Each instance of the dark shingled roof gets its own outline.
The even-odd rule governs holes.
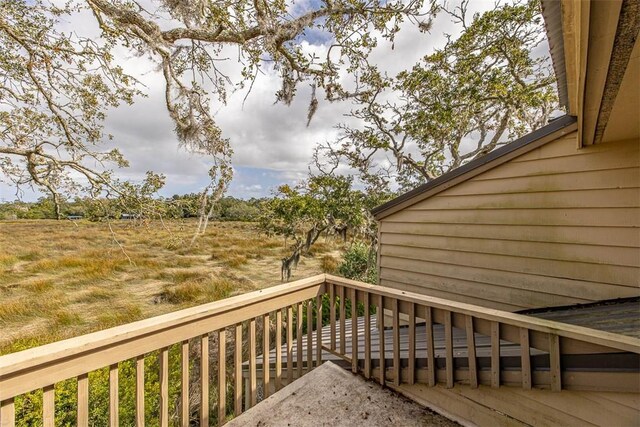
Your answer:
[[[372,214],[377,218],[385,211],[419,195],[435,188],[472,171],[477,168],[515,151],[523,147],[549,135],[557,132],[576,123],[576,117],[565,115],[554,120],[547,125],[493,151],[486,155],[476,159],[410,191],[401,195],[394,199],[373,209]]]

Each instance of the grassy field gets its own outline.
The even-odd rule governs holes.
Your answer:
[[[206,233],[189,249],[189,243],[196,223],[190,221],[176,221],[139,226],[125,221],[114,221],[111,229],[103,223],[34,220],[0,221],[0,354],[7,353],[212,301],[280,283],[280,259],[285,253],[283,240],[268,237],[260,233],[255,224],[226,222],[210,224]],[[339,242],[330,240],[316,242],[310,255],[301,260],[292,280],[335,269],[339,261],[341,247]]]

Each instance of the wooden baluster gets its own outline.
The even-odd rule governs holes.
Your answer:
[[[218,331],[218,399],[218,427],[226,423],[226,392],[227,388],[226,383],[226,329],[222,329]]]
[[[109,371],[109,418],[111,427],[119,427],[119,396],[118,389],[119,391],[118,376],[118,365],[117,363],[110,366]]]
[[[234,343],[235,347],[234,352],[234,403],[234,414],[237,418],[242,412],[242,384],[243,380],[242,375],[242,350],[243,346],[242,335],[242,323],[240,323],[235,325],[235,339]]]
[[[275,348],[276,352],[275,369],[275,386],[276,392],[282,388],[282,323],[282,310],[276,310],[276,319]]]
[[[427,361],[428,365],[427,367],[428,385],[431,387],[435,386],[437,378],[436,375],[435,356],[434,339],[433,326],[432,307],[426,307],[425,312],[425,322],[427,346]]]
[[[394,384],[399,387],[401,380],[400,352],[400,341],[399,318],[399,310],[398,306],[399,304],[398,299],[394,298],[393,301],[393,314],[393,356],[394,360],[393,364],[394,370]]]
[[[561,369],[560,352],[560,339],[558,335],[554,334],[549,334],[549,347],[550,367],[550,371],[551,391],[561,391],[562,387]]]
[[[88,415],[89,411],[88,402],[89,404],[89,387],[88,374],[83,374],[77,377],[77,391],[78,395],[77,414],[77,427],[88,427],[88,423],[89,419]]]
[[[358,317],[357,312],[358,308],[357,299],[357,292],[355,288],[351,288],[351,301],[352,335],[351,343],[352,349],[351,355],[352,361],[352,373],[358,373]]]
[[[320,366],[322,363],[322,340],[323,318],[323,306],[322,295],[318,295],[316,298],[316,366]]]
[[[454,384],[454,371],[455,369],[453,363],[453,348],[451,312],[449,311],[445,311],[444,314],[445,349],[446,355],[446,388],[453,388]]]
[[[200,377],[201,389],[200,414],[200,425],[204,427],[208,427],[209,423],[209,338],[207,334],[201,336],[201,348],[200,369],[201,379]]]
[[[303,335],[303,303],[299,302],[297,306],[296,333],[296,358],[297,370],[296,368],[298,378],[302,377],[303,361],[303,345],[302,341]]]
[[[530,350],[529,337],[529,330],[526,328],[520,328],[520,335],[521,357],[521,364],[522,386],[524,390],[531,390],[532,386],[531,375]]]
[[[190,424],[190,402],[189,398],[190,380],[189,342],[190,340],[184,340],[181,344],[181,418],[181,427],[188,427]],[[144,402],[144,391],[141,395],[141,398]],[[145,418],[143,414],[141,418]],[[144,383],[144,378],[142,380]]]
[[[494,388],[500,388],[500,330],[499,323],[494,321],[495,322],[491,322],[491,386]]]
[[[370,295],[367,291],[364,294],[364,350],[365,354],[364,371],[364,375],[368,380],[371,376],[371,327],[370,304]]]
[[[310,372],[313,368],[313,305],[312,300],[308,300],[307,303],[307,361],[306,372]]]
[[[408,317],[409,317],[408,324],[409,343],[408,348],[408,384],[415,384],[415,370],[416,348],[415,320],[415,304],[410,302]]]
[[[346,325],[345,327],[346,319],[345,289],[344,286],[340,286],[338,290],[340,303],[339,307],[340,335],[340,354],[345,356],[346,350]]]
[[[336,310],[335,289],[335,285],[330,283],[329,288],[329,300],[330,304],[329,308],[330,314],[330,347],[332,351],[336,351]]]
[[[169,385],[168,386],[169,372],[168,368],[169,362],[169,352],[167,347],[160,349],[160,371],[159,375],[160,389],[160,427],[168,427],[169,423],[169,397],[168,393]]]
[[[55,389],[54,385],[50,385],[43,388],[43,427],[54,427],[55,423]]]
[[[465,318],[466,332],[468,355],[468,366],[469,384],[471,388],[478,388],[477,363],[476,354],[475,333],[474,328],[473,317],[468,314]]]
[[[253,317],[249,322],[249,338],[248,342],[249,348],[249,371],[250,401],[250,407],[256,406],[257,400],[257,389],[256,366],[256,321]]]
[[[386,371],[385,362],[385,345],[384,316],[384,297],[381,295],[379,295],[379,303],[377,309],[377,319],[379,334],[379,370],[380,368],[379,377],[379,381],[381,385],[385,386],[385,369]]]
[[[15,427],[15,403],[13,398],[0,402],[0,427]]]
[[[145,424],[145,393],[144,368],[145,370],[144,361],[144,355],[141,355],[136,358],[136,396],[135,400],[136,404],[136,427],[143,427]]]
[[[263,397],[265,398],[269,397],[270,393],[270,314],[266,313],[263,317]]]
[[[287,309],[287,377],[288,381],[287,384],[291,384],[293,380],[293,309],[290,305]]]

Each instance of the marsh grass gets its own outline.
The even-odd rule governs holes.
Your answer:
[[[261,234],[256,225],[249,223],[211,223],[206,233],[197,239],[193,246],[189,246],[195,224],[191,221],[166,221],[165,225],[135,226],[127,222],[115,221],[112,225],[120,243],[125,246],[126,256],[114,241],[107,225],[82,221],[73,223],[42,220],[22,220],[18,221],[0,221],[0,316],[0,354],[11,352],[126,323],[269,286],[280,284],[280,259],[288,253],[282,238],[271,238]],[[296,279],[327,271],[329,261],[318,256],[305,258],[293,275]],[[339,248],[340,243],[316,242],[315,254],[331,255]]]

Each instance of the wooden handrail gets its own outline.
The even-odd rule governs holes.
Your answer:
[[[487,320],[540,332],[547,333],[603,346],[624,351],[640,354],[640,339],[629,336],[607,332],[569,324],[478,306],[415,293],[376,285],[372,285],[331,275],[326,275],[326,282],[330,284],[339,285],[390,298],[396,298],[404,301],[471,316],[475,318]]]
[[[322,274],[294,282],[257,291],[147,319],[89,334],[6,355],[0,357],[0,401],[73,377],[204,334],[233,325],[264,313],[285,307],[289,304],[315,297],[321,292],[326,276]]]
[[[323,274],[316,276],[74,338],[0,357],[0,426],[12,426],[15,415],[14,397],[42,388],[44,425],[51,425],[55,409],[55,383],[74,377],[78,379],[78,426],[86,426],[88,422],[88,373],[109,366],[110,424],[118,424],[118,363],[136,358],[136,416],[141,426],[144,416],[144,356],[160,350],[160,424],[168,425],[169,347],[177,343],[181,348],[182,425],[188,425],[189,357],[190,339],[197,338],[196,348],[200,349],[200,386],[203,391],[199,408],[200,425],[207,426],[211,410],[217,409],[218,419],[224,421],[228,405],[222,399],[211,409],[208,400],[210,357],[218,358],[218,385],[221,399],[225,398],[226,362],[234,363],[233,413],[237,416],[242,412],[242,374],[243,324],[247,325],[249,377],[245,386],[247,391],[246,410],[257,403],[256,344],[263,354],[262,378],[263,398],[287,383],[312,369],[323,361],[323,348],[347,361],[353,371],[391,385],[421,381],[431,386],[439,382],[451,387],[460,380],[453,354],[453,328],[464,330],[468,349],[468,369],[461,380],[476,388],[479,383],[500,387],[501,381],[500,356],[501,340],[520,344],[521,369],[516,380],[526,390],[536,386],[545,386],[558,391],[565,388],[560,356],[575,354],[630,352],[640,354],[640,339],[478,306],[350,280]],[[490,337],[491,371],[481,371],[476,359],[475,333]],[[426,332],[427,352],[427,369],[418,369],[415,337],[418,319]],[[532,369],[530,348],[548,353],[549,363],[544,379]],[[434,324],[440,324],[444,334],[444,359],[434,357]],[[408,317],[409,348],[400,348],[400,314]],[[378,353],[372,352],[372,320],[369,316],[370,306],[376,306]],[[384,325],[387,311],[391,316],[392,343],[388,343],[391,360],[385,352]],[[264,331],[269,331],[275,318],[275,339],[256,336],[256,318]],[[226,354],[227,327],[234,331],[234,352],[228,362]],[[209,353],[209,334],[217,331],[218,352]],[[323,324],[322,312],[323,298],[329,298],[329,320]],[[359,303],[366,307],[363,326],[359,325],[356,309]],[[270,376],[269,353],[273,350],[276,356],[274,376]],[[322,343],[323,326],[332,336]],[[627,378],[619,388],[636,387]],[[351,305],[351,312],[347,320],[347,300]],[[307,348],[303,349],[302,337],[307,338]],[[514,384],[514,376],[510,375],[506,382]],[[286,369],[283,373],[283,358],[286,353]],[[401,359],[409,358],[405,369]],[[361,341],[364,346],[363,352],[358,347]],[[377,356],[377,367],[371,363]]]

